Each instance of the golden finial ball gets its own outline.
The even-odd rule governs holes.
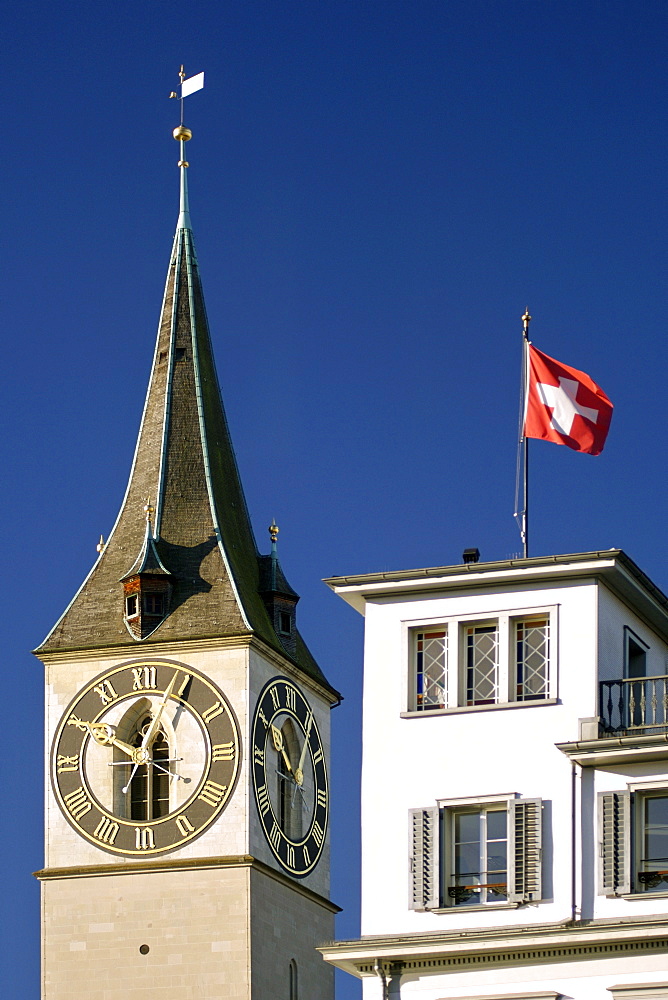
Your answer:
[[[187,141],[192,138],[192,134],[191,130],[182,125],[173,130],[173,136],[175,140]]]

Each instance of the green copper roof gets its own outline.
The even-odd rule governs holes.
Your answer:
[[[159,560],[172,578],[173,594],[168,615],[160,626],[140,645],[187,639],[255,635],[285,656],[261,595],[261,565],[242,488],[218,384],[195,249],[184,197],[183,177],[180,215],[170,260],[149,387],[127,490],[114,528],[88,578],[37,652],[121,646],[138,647],[125,625],[122,579],[139,558],[145,545],[144,507],[148,497],[155,506],[154,543]],[[307,674],[332,690],[300,637],[293,656],[287,656]]]

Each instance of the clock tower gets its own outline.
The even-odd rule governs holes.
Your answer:
[[[170,259],[147,395],[129,480],[115,525],[82,587],[36,652],[46,667],[46,775],[45,868],[36,874],[42,885],[42,995],[45,1000],[171,1000],[235,998],[242,1000],[326,1000],[333,997],[333,974],[314,947],[333,936],[334,905],[329,901],[329,712],[339,697],[316,664],[296,626],[297,595],[288,584],[278,559],[276,524],[270,528],[271,552],[260,555],[253,534],[218,387],[188,206],[186,144],[192,133],[182,126],[173,132],[180,145],[180,211]]]

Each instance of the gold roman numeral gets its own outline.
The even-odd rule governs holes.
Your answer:
[[[68,810],[77,822],[92,808],[92,803],[82,786],[79,787],[64,797],[65,802]]]
[[[106,817],[102,817],[93,833],[96,838],[105,843],[113,845],[119,830],[119,824],[111,820]]]
[[[117,699],[118,695],[109,680],[104,680],[98,685],[94,686],[93,690],[99,695],[103,705],[108,705]]]
[[[265,751],[258,746],[254,746],[254,762],[264,767],[265,759]]]
[[[186,674],[183,681],[178,689],[177,693],[178,697],[183,697],[186,688],[190,680],[192,675]]]
[[[306,843],[303,847],[303,862],[305,867],[309,866],[311,862],[310,855]]]
[[[319,747],[313,754],[313,762],[314,766],[323,761],[323,754],[322,749],[323,748]]]
[[[270,842],[275,849],[278,850],[281,838],[281,832],[276,822],[274,822],[269,838]]]
[[[266,815],[270,809],[270,801],[266,786],[266,785],[257,786],[257,795],[259,807],[262,816]]]
[[[221,761],[231,761],[235,759],[236,749],[234,741],[230,741],[230,742],[212,746],[212,757],[214,762]]]
[[[327,799],[326,792],[321,789],[317,789],[316,794],[316,805],[320,807],[326,808],[327,803]]]
[[[286,708],[292,711],[296,711],[296,694],[294,689],[290,686],[286,685],[285,690]]]
[[[262,709],[260,707],[258,714],[259,717],[263,724],[266,730],[269,726],[269,722],[266,717]]]
[[[176,824],[183,837],[185,837],[195,832],[195,828],[184,814],[176,818]]]
[[[67,721],[67,725],[75,726],[79,729],[84,732],[88,731],[87,723],[77,717],[76,715],[72,714]]]
[[[272,700],[274,709],[278,710],[280,706],[280,702],[278,692],[276,688],[272,687],[269,692]]]
[[[147,850],[155,848],[154,833],[152,828],[148,827],[135,827],[136,843],[136,850]]]
[[[321,848],[324,838],[324,832],[317,821],[313,825],[312,835],[318,848]]]
[[[219,805],[222,800],[227,789],[227,785],[221,785],[211,780],[207,780],[198,797],[212,807]]]
[[[220,715],[223,711],[223,707],[219,701],[216,701],[207,711],[202,714],[204,721],[208,724],[215,718]]]
[[[132,668],[133,680],[133,691],[142,690],[155,689],[157,684],[157,671],[155,666],[143,666],[145,667]]]
[[[288,867],[295,868],[295,850],[291,845],[287,845],[287,851],[286,862]]]
[[[59,774],[66,771],[76,771],[79,767],[79,755],[71,756],[67,756],[58,754],[56,764],[57,773]]]

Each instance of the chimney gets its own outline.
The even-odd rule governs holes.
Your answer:
[[[463,552],[462,557],[465,564],[473,563],[477,563],[480,558],[480,553],[478,548],[466,548]]]

